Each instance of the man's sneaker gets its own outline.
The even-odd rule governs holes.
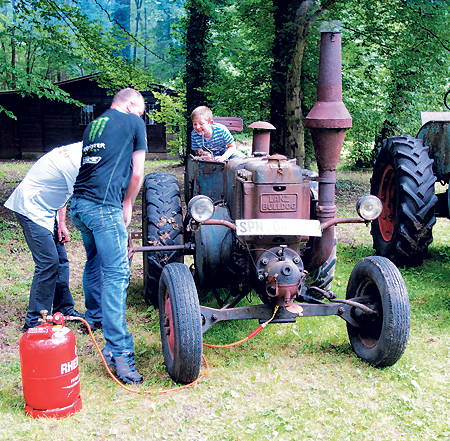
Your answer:
[[[110,368],[115,366],[113,359],[113,355],[111,351],[109,351],[104,348],[102,351],[101,351],[107,365]]]
[[[75,310],[72,310],[74,311],[70,314],[66,314],[64,315],[68,315],[73,317],[84,318],[84,313],[81,313]]]
[[[97,321],[92,324],[89,324],[92,332],[94,332],[100,329],[102,329],[102,325],[101,321]],[[81,324],[79,330],[79,332],[85,334],[89,334],[88,329],[84,323],[80,322]]]
[[[39,323],[33,326],[29,326],[25,323],[21,330],[24,333],[28,331],[28,329],[30,329],[31,328],[39,325]]]
[[[134,384],[143,382],[143,378],[136,370],[134,358],[134,354],[123,354],[119,356],[115,355],[113,357],[114,365],[115,363],[116,374],[122,381],[129,384]]]

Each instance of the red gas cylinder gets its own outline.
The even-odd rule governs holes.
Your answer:
[[[82,409],[76,341],[72,331],[64,325],[64,316],[60,313],[56,313],[46,322],[36,327],[28,329],[21,339],[19,345],[23,391],[25,402],[25,411],[27,415],[36,418],[45,417],[64,418],[77,412]]]

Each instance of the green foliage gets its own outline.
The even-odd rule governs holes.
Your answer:
[[[273,25],[272,7],[269,2],[262,0],[245,0],[228,6],[224,6],[211,25],[211,48],[208,54],[208,64],[213,68],[213,74],[207,88],[206,95],[212,106],[213,113],[218,116],[240,116],[244,121],[244,126],[258,120],[268,120],[270,111],[269,104],[269,99],[271,87],[271,73],[273,57],[272,51]]]
[[[172,1],[165,6],[159,1],[151,11],[153,19],[142,25],[142,20],[147,17],[148,6],[141,10],[142,2],[134,2],[130,15],[134,26],[122,26],[116,19],[114,2],[109,4],[99,0],[92,2],[77,0],[66,2],[51,0],[19,0],[2,3],[0,11],[0,40],[3,50],[0,56],[0,88],[19,91],[25,95],[33,94],[80,105],[53,83],[82,74],[99,73],[98,82],[112,94],[124,87],[134,87],[139,90],[149,90],[157,78],[165,80],[178,74],[182,66],[179,53],[167,50],[167,46],[177,46],[171,32],[172,25],[177,22],[182,10],[181,0]],[[124,59],[121,54],[133,44],[135,48],[132,59]],[[0,112],[5,112],[11,117],[15,116],[0,106]]]
[[[166,133],[170,135],[175,135],[172,140],[166,141],[169,147],[168,149],[171,154],[185,156],[187,141],[186,143],[187,126],[184,111],[186,107],[185,102],[185,93],[179,82],[173,82],[173,94],[154,92],[155,97],[160,106],[160,110],[155,110],[153,116],[156,122],[162,123],[166,123]]]
[[[245,126],[257,120],[268,120],[270,109],[269,99],[271,83],[273,24],[272,7],[270,3],[264,0],[246,0],[239,2],[223,2],[199,0],[186,2],[186,10],[191,12],[193,7],[205,14],[201,19],[206,21],[202,30],[204,38],[199,37],[200,31],[194,34],[199,18],[189,15],[182,21],[184,50],[188,61],[184,79],[188,88],[195,88],[192,92],[198,95],[202,102],[188,101],[187,115],[191,112],[196,105],[203,104],[208,105],[216,116],[238,116],[242,118]]]
[[[344,0],[336,3],[330,16],[342,21],[343,88],[344,101],[353,119],[353,127],[348,131],[347,140],[351,141],[350,151],[355,160],[360,160],[370,155],[374,140],[377,148],[383,138],[403,133],[415,136],[420,126],[420,111],[444,111],[442,98],[450,83],[450,76],[446,67],[450,61],[450,54],[449,50],[450,30],[447,25],[450,14],[450,6],[448,2],[431,2],[427,0],[406,1],[398,0],[391,2],[362,0],[357,8],[352,7],[353,2]]]
[[[351,143],[346,143],[346,146],[348,146],[348,153],[346,159],[351,168],[354,168],[355,170],[367,168],[372,168],[374,162],[376,158],[377,151],[371,143],[362,143],[355,142]]]

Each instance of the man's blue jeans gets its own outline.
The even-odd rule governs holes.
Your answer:
[[[130,273],[127,247],[128,247],[127,231],[124,223],[122,210],[116,207],[100,204],[83,198],[73,197],[71,203],[71,217],[74,224],[81,233],[86,253],[86,261],[83,278],[83,286],[87,311],[84,316],[90,325],[97,321],[101,321],[104,336],[107,342],[104,348],[116,355],[121,355],[127,353],[134,353],[133,336],[128,332],[125,319],[126,303],[126,290],[128,286]]]
[[[26,242],[32,254],[35,265],[35,269],[30,291],[29,304],[27,314],[25,318],[25,329],[39,325],[38,319],[42,317],[39,311],[46,310],[50,313],[60,312],[66,315],[71,315],[75,312],[74,307],[75,304],[69,288],[69,263],[64,245],[58,241],[56,222],[55,223],[55,229],[53,233],[47,229],[37,224],[19,213],[15,213],[18,221],[22,228]]]

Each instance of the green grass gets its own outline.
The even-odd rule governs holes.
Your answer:
[[[437,440],[450,438],[449,354],[450,350],[450,220],[438,220],[428,258],[419,268],[400,268],[411,299],[411,327],[409,343],[403,357],[392,367],[376,369],[359,360],[351,350],[344,321],[337,317],[299,318],[296,323],[269,325],[253,339],[242,345],[227,349],[204,348],[204,354],[210,366],[210,373],[194,387],[166,395],[156,395],[160,391],[175,386],[166,372],[161,349],[158,312],[143,302],[142,255],[133,257],[130,286],[128,292],[127,322],[135,341],[137,367],[145,380],[143,387],[149,394],[132,394],[122,389],[107,376],[89,336],[78,333],[76,324],[68,323],[77,340],[83,409],[75,416],[61,420],[34,420],[24,415],[18,347],[34,267],[31,256],[14,219],[5,211],[0,222],[0,387],[0,439],[15,440],[56,438],[67,440],[321,440]],[[338,261],[332,289],[340,298],[344,297],[348,278],[357,260],[373,254],[369,230],[362,224],[350,230],[338,226]],[[350,213],[355,201],[368,186],[369,173],[344,172],[338,175],[338,213]],[[256,321],[217,323],[203,337],[209,343],[224,344],[241,339],[259,325]],[[84,253],[79,236],[72,234],[72,241],[67,247],[71,268],[71,288],[79,309],[84,310],[81,281]],[[151,161],[146,164],[146,173],[161,169],[180,172],[173,162]],[[0,163],[0,174],[21,176],[30,167]],[[136,207],[133,229],[140,229],[139,207]],[[97,331],[95,337],[101,348],[104,343],[102,333]],[[0,179],[5,191],[12,191],[13,185],[7,185]],[[259,302],[254,295],[250,302]]]

